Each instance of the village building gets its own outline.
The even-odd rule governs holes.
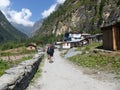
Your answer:
[[[101,28],[103,35],[103,49],[111,50],[116,51],[116,50],[120,50],[120,22],[114,22],[114,23],[107,25],[102,26]]]
[[[103,34],[101,33],[97,33],[99,34],[91,35],[87,37],[89,41],[89,44],[91,44],[95,42],[102,42],[103,40],[102,41],[103,37]]]
[[[76,32],[66,32],[65,35],[64,39],[61,45],[61,48],[66,49],[73,47],[80,46],[84,46],[82,45],[88,44],[89,41],[88,41],[86,37],[90,35],[91,34],[85,34],[87,33],[84,34]]]
[[[32,44],[27,45],[27,50],[36,50],[37,47],[35,43],[30,43]]]

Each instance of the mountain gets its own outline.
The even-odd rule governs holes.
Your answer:
[[[6,18],[0,10],[0,43],[7,41],[15,41],[27,38],[27,36],[21,32],[16,29],[16,28],[12,26]]]
[[[35,23],[31,30],[30,37],[31,35],[31,37],[35,35],[35,31],[36,33],[42,25],[42,22],[45,20],[42,19],[36,22]]]
[[[32,29],[32,27],[30,26],[24,26],[21,24],[13,23],[11,22],[12,25],[17,29],[23,33],[24,33],[28,36],[30,36]]]
[[[65,33],[65,31],[76,31],[89,33],[93,34],[102,32],[101,31],[100,29],[101,25],[111,23],[117,21],[120,17],[120,0],[66,0],[64,4],[59,6],[57,10],[54,12],[48,17],[43,21],[42,25],[39,29],[35,34],[35,36],[45,36],[45,34],[49,34],[60,35]]]

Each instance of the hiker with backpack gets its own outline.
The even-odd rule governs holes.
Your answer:
[[[50,44],[47,49],[48,60],[52,61],[52,59],[54,52],[54,45],[52,44]]]

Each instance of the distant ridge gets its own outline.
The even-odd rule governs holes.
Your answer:
[[[31,30],[30,37],[34,36],[35,34],[39,29],[42,25],[42,22],[45,20],[42,19],[38,21],[34,24],[34,25]]]
[[[15,28],[25,34],[29,37],[30,35],[32,26],[24,26],[24,25],[11,22],[10,22]]]
[[[8,41],[16,41],[27,38],[27,35],[19,31],[14,27],[10,24],[10,23],[6,18],[2,12],[0,10],[0,43]]]

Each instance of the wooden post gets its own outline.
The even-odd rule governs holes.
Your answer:
[[[117,45],[116,38],[116,30],[115,26],[112,27],[113,39],[113,50],[117,50],[117,46],[115,45]]]

